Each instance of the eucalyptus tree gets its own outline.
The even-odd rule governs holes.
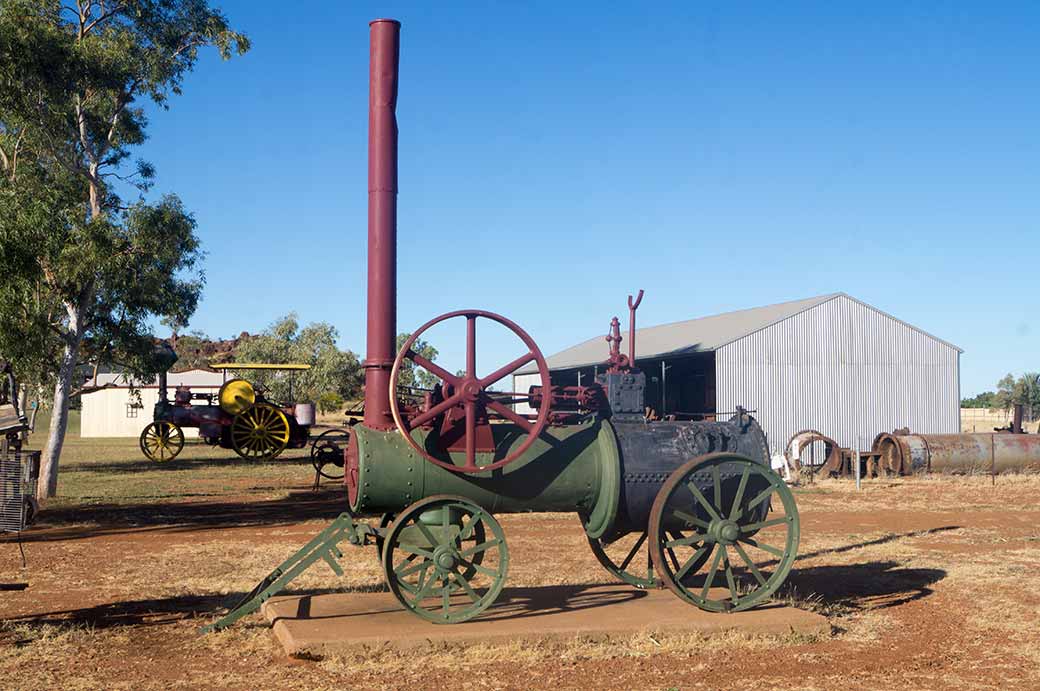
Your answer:
[[[153,317],[163,315],[184,323],[196,307],[203,282],[195,220],[174,195],[149,203],[144,198],[155,172],[146,161],[131,161],[132,150],[146,140],[146,102],[165,110],[205,48],[214,48],[226,59],[249,50],[247,37],[231,29],[224,15],[201,0],[2,0],[0,8],[0,208],[0,257],[10,257],[18,269],[4,285],[12,302],[1,307],[4,327],[22,329],[27,342],[38,339],[54,384],[51,424],[41,472],[40,495],[54,496],[76,370],[86,356],[120,362],[135,370],[148,370],[155,344],[148,325]]]

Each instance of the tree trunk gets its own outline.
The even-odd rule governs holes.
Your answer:
[[[56,496],[59,460],[67,428],[70,397],[82,335],[80,313],[77,309],[67,306],[70,314],[69,328],[55,387],[47,446],[42,455],[40,473],[37,488],[37,496],[41,498],[50,498]]]
[[[17,407],[20,415],[24,418],[26,414],[28,398],[28,387],[23,384],[19,386]],[[27,429],[22,431],[21,436],[23,444],[28,442],[29,430]]]

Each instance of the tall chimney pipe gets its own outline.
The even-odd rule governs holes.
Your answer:
[[[396,321],[396,220],[398,132],[395,113],[398,87],[400,22],[389,19],[378,19],[370,22],[370,81],[368,171],[369,179],[368,220],[367,351],[365,362],[365,395],[364,424],[371,429],[394,429],[394,424],[390,410],[390,372],[395,355]]]

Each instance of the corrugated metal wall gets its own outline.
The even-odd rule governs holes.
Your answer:
[[[716,404],[719,411],[732,411],[738,404],[755,411],[768,436],[771,448],[780,450],[797,430],[812,428],[834,438],[841,446],[853,447],[858,435],[865,450],[877,433],[905,426],[918,433],[959,433],[959,354],[956,349],[844,295],[720,348],[716,353]]]

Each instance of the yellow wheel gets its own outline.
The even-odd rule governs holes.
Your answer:
[[[139,440],[140,449],[146,457],[153,461],[162,462],[174,459],[184,447],[184,434],[179,426],[170,422],[158,421],[150,424],[142,431]]]
[[[282,411],[269,404],[259,403],[234,418],[231,428],[231,437],[233,448],[244,459],[272,459],[284,450],[289,440],[290,432],[289,421]]]

